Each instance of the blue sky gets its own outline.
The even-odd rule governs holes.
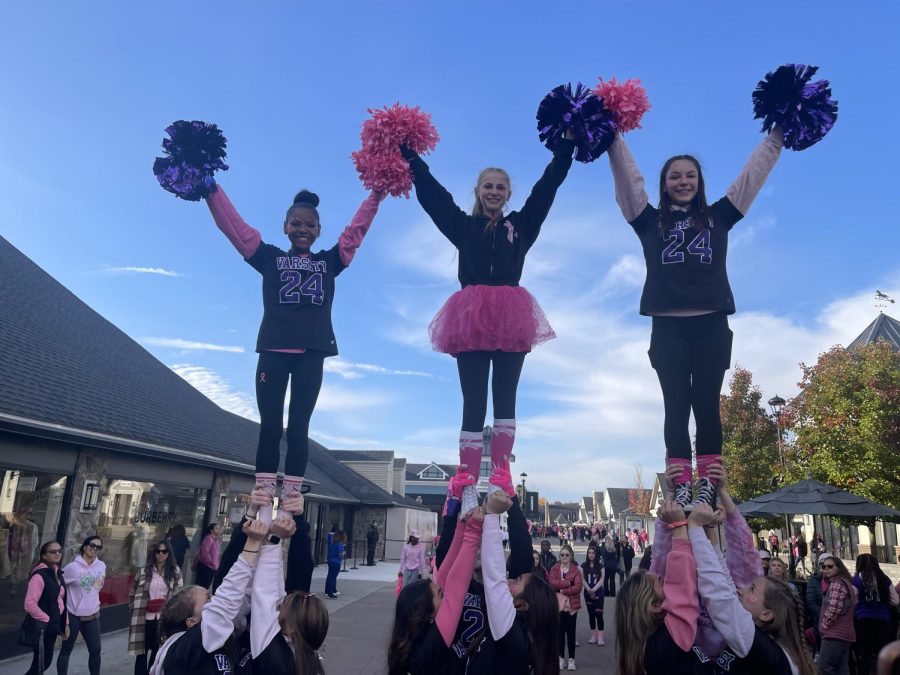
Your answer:
[[[285,244],[280,222],[295,191],[305,186],[321,194],[322,247],[331,246],[365,195],[350,159],[368,108],[400,101],[429,111],[442,139],[428,163],[465,209],[479,168],[505,166],[513,176],[513,207],[519,207],[551,155],[538,141],[533,117],[540,99],[558,83],[581,80],[593,86],[598,77],[641,78],[654,105],[628,141],[653,193],[660,164],[670,155],[690,151],[702,160],[711,201],[723,193],[761,137],[749,96],[763,74],[786,62],[817,64],[840,103],[839,123],[823,142],[799,154],[786,151],[747,217],[733,230],[728,269],[736,299],[734,361],[750,369],[766,396],[795,394],[800,361],[810,362],[833,344],[850,342],[875,316],[875,288],[900,298],[900,231],[894,197],[898,175],[897,4],[877,1],[855,10],[845,3],[583,3],[579,11],[535,2],[370,2],[172,3],[4,3],[0,18],[0,233],[71,290],[222,406],[253,417],[254,342],[261,313],[259,278],[216,229],[204,205],[179,201],[159,188],[150,170],[166,125],[176,119],[201,119],[219,124],[227,137],[231,170],[219,177],[241,214],[272,243]],[[645,477],[663,468],[662,407],[656,379],[646,357],[650,321],[636,313],[644,271],[639,242],[618,213],[606,157],[589,165],[575,164],[527,261],[523,282],[540,301],[559,336],[527,357],[519,393],[516,473],[527,471],[530,484],[552,498],[575,498],[597,488],[632,485],[633,464],[643,464]],[[391,449],[413,461],[455,462],[461,405],[454,360],[429,349],[426,326],[445,298],[457,289],[455,254],[414,200],[388,199],[350,269],[339,278],[333,318],[342,356],[330,360],[311,435],[329,447]]]

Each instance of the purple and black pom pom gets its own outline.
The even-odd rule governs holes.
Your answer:
[[[218,170],[228,170],[228,165],[224,163],[226,140],[216,125],[203,122],[178,120],[165,129],[169,137],[162,140],[162,147],[167,156],[156,158],[153,167],[153,172],[162,187],[179,198],[191,201],[198,201],[216,190],[213,174]]]
[[[763,120],[763,130],[769,132],[776,124],[784,130],[784,147],[794,150],[803,150],[817,143],[831,130],[837,118],[838,103],[831,98],[829,82],[825,79],[809,82],[819,67],[799,64],[786,64],[769,73],[758,84],[752,95],[755,117]]]
[[[612,144],[617,131],[613,114],[604,107],[602,102],[584,85],[578,83],[573,91],[571,84],[561,85],[555,88],[541,101],[537,114],[537,125],[540,139],[549,150],[555,151],[567,130],[571,129],[574,135],[575,153],[574,158],[586,164],[600,157]]]

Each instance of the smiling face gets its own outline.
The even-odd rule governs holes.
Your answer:
[[[290,209],[284,224],[284,232],[291,241],[293,251],[301,253],[309,252],[310,248],[320,234],[320,225],[317,213],[312,209],[300,206]]]
[[[89,563],[98,556],[99,551],[103,549],[102,540],[98,538],[94,538],[87,542],[84,548],[83,555],[84,559]]]
[[[499,218],[502,214],[503,209],[511,195],[511,190],[508,177],[505,172],[490,169],[482,172],[475,190],[476,197],[481,205],[482,213],[492,219]]]
[[[665,190],[673,204],[684,207],[688,207],[697,194],[699,183],[699,171],[697,165],[686,159],[676,159],[669,166],[665,173]]]

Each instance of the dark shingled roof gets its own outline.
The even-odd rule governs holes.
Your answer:
[[[89,443],[93,445],[253,474],[259,424],[221,409],[110,322],[97,313],[0,236],[0,383],[0,429]],[[310,440],[310,461],[307,477],[313,486],[312,495],[345,501],[392,505],[393,497],[337,461],[319,444]]]
[[[612,515],[617,517],[623,513],[626,509],[630,508],[629,494],[632,492],[639,492],[646,493],[649,501],[652,490],[644,488],[606,488],[609,498],[613,513]]]
[[[900,350],[900,322],[893,318],[883,313],[879,313],[878,317],[854,340],[848,345],[847,349],[852,350],[857,349],[867,344],[873,343],[880,340],[888,342],[894,350]]]

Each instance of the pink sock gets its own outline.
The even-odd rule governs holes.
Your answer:
[[[715,463],[722,463],[722,454],[710,454],[708,455],[697,455],[697,465],[698,475],[700,478],[704,478],[708,476],[709,465]]]
[[[293,476],[289,475],[284,475],[282,480],[281,497],[279,504],[279,510],[278,515],[282,517],[290,518],[294,517],[292,513],[284,510],[284,500],[301,494],[301,488],[303,483],[304,477]]]
[[[688,458],[668,458],[668,464],[675,464],[681,466],[682,472],[675,480],[675,484],[692,483],[692,471],[691,460]]]
[[[479,477],[484,441],[482,431],[474,432],[461,431],[459,439],[459,448],[460,464],[464,466],[463,471],[476,477]]]
[[[516,425],[516,419],[495,419],[493,429],[491,440],[491,460],[492,468],[504,468],[509,472],[509,459],[512,455],[512,449],[515,441]]]
[[[255,488],[263,490],[273,499],[275,498],[277,475],[274,473],[261,473],[259,472],[255,474]],[[272,504],[259,507],[258,517],[262,522],[271,523],[272,519]]]

